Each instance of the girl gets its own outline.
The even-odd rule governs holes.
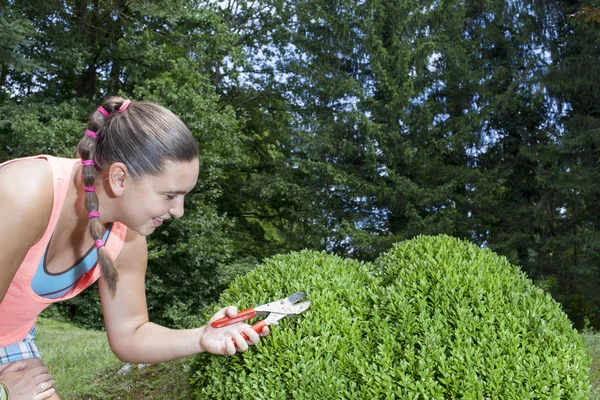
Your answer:
[[[258,335],[246,323],[218,329],[207,326],[188,330],[173,330],[148,322],[144,284],[147,259],[146,237],[168,219],[182,217],[184,210],[184,196],[196,186],[199,169],[197,144],[188,129],[173,113],[156,104],[145,102],[133,102],[112,96],[92,114],[88,126],[77,147],[78,159],[65,159],[44,155],[9,161],[0,165],[0,305],[0,400],[4,391],[10,393],[10,400],[33,399],[58,399],[52,379],[42,361],[34,343],[36,316],[50,304],[71,298],[98,280],[106,331],[111,349],[121,361],[136,363],[157,363],[205,351],[220,355],[231,355],[238,351],[243,351],[269,333],[267,327]],[[238,313],[235,307],[226,307],[213,316],[211,322],[226,315],[233,317]],[[249,337],[248,342],[242,338],[241,331]]]

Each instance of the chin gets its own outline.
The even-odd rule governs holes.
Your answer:
[[[127,227],[130,229],[134,231],[140,235],[146,237],[153,233],[156,229],[157,228],[153,227],[142,226],[140,227]]]

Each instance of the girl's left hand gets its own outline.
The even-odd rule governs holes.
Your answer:
[[[234,355],[237,351],[244,352],[249,348],[249,345],[253,345],[258,343],[261,337],[267,336],[270,332],[269,327],[264,327],[259,334],[252,329],[250,325],[242,323],[238,323],[222,328],[211,328],[212,322],[225,316],[234,317],[237,315],[237,307],[230,306],[222,309],[214,315],[212,317],[204,328],[204,331],[200,339],[200,345],[203,350],[210,353],[218,355]],[[249,338],[247,341],[242,337],[241,332],[244,332]]]

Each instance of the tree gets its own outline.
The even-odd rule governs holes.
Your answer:
[[[152,320],[178,326],[186,325],[188,317],[214,298],[239,270],[249,268],[246,262],[236,261],[238,254],[228,236],[233,222],[217,211],[216,203],[223,192],[221,186],[225,176],[224,169],[227,164],[239,164],[243,159],[239,145],[239,125],[231,107],[223,107],[211,81],[210,66],[224,54],[236,51],[227,47],[231,41],[221,28],[216,5],[198,9],[183,1],[169,4],[168,13],[162,3],[132,2],[94,0],[37,4],[29,2],[14,2],[11,6],[11,13],[27,15],[35,28],[30,39],[37,45],[25,50],[49,61],[49,71],[36,70],[29,78],[12,73],[9,77],[17,94],[0,106],[0,113],[11,122],[0,128],[1,155],[3,159],[38,153],[71,156],[74,145],[81,136],[89,113],[108,95],[117,94],[134,99],[152,100],[164,105],[180,116],[196,137],[202,149],[201,175],[197,189],[190,194],[186,209],[189,218],[171,224],[149,240],[148,303]],[[60,306],[61,311],[80,322],[98,327],[102,326],[97,295],[92,291],[86,291],[85,295]]]
[[[546,223],[547,241],[544,262],[553,268],[555,274],[547,274],[545,278],[549,289],[561,302],[578,327],[588,324],[596,328],[600,327],[600,302],[598,282],[600,255],[598,244],[600,205],[598,201],[600,190],[597,183],[599,175],[598,132],[599,121],[598,94],[598,75],[595,60],[599,55],[600,32],[595,24],[587,24],[580,20],[574,21],[568,17],[557,19],[557,29],[552,48],[553,64],[546,78],[546,85],[554,100],[556,127],[550,157],[552,167],[543,178],[543,185],[551,195],[547,198],[548,209],[552,216]],[[566,17],[582,7],[579,2],[559,2],[561,10]],[[585,7],[584,12],[594,12]]]

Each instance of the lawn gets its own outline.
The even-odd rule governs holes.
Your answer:
[[[136,400],[149,399],[186,399],[188,390],[186,364],[187,360],[183,359],[142,368],[134,365],[130,372],[125,374],[119,373],[124,364],[113,355],[110,349],[104,332],[85,330],[68,324],[39,317],[37,327],[36,343],[47,366],[56,382],[58,393],[62,400],[81,399],[89,400],[104,399]]]
[[[600,333],[594,332],[585,332],[582,334],[585,343],[588,350],[588,354],[592,357],[592,361],[590,371],[590,377],[592,385],[592,389],[590,399],[593,400],[600,400]]]
[[[59,394],[63,400],[80,399],[88,400],[105,399],[133,400],[152,399],[186,399],[188,394],[187,373],[187,359],[179,360],[143,368],[133,367],[129,373],[121,374],[119,372],[123,365],[110,351],[105,334],[101,332],[85,330],[71,325],[47,319],[39,318],[36,341],[45,362],[56,381]],[[591,400],[600,400],[600,333],[586,332],[582,335],[589,353],[593,360],[590,371],[592,386]]]

